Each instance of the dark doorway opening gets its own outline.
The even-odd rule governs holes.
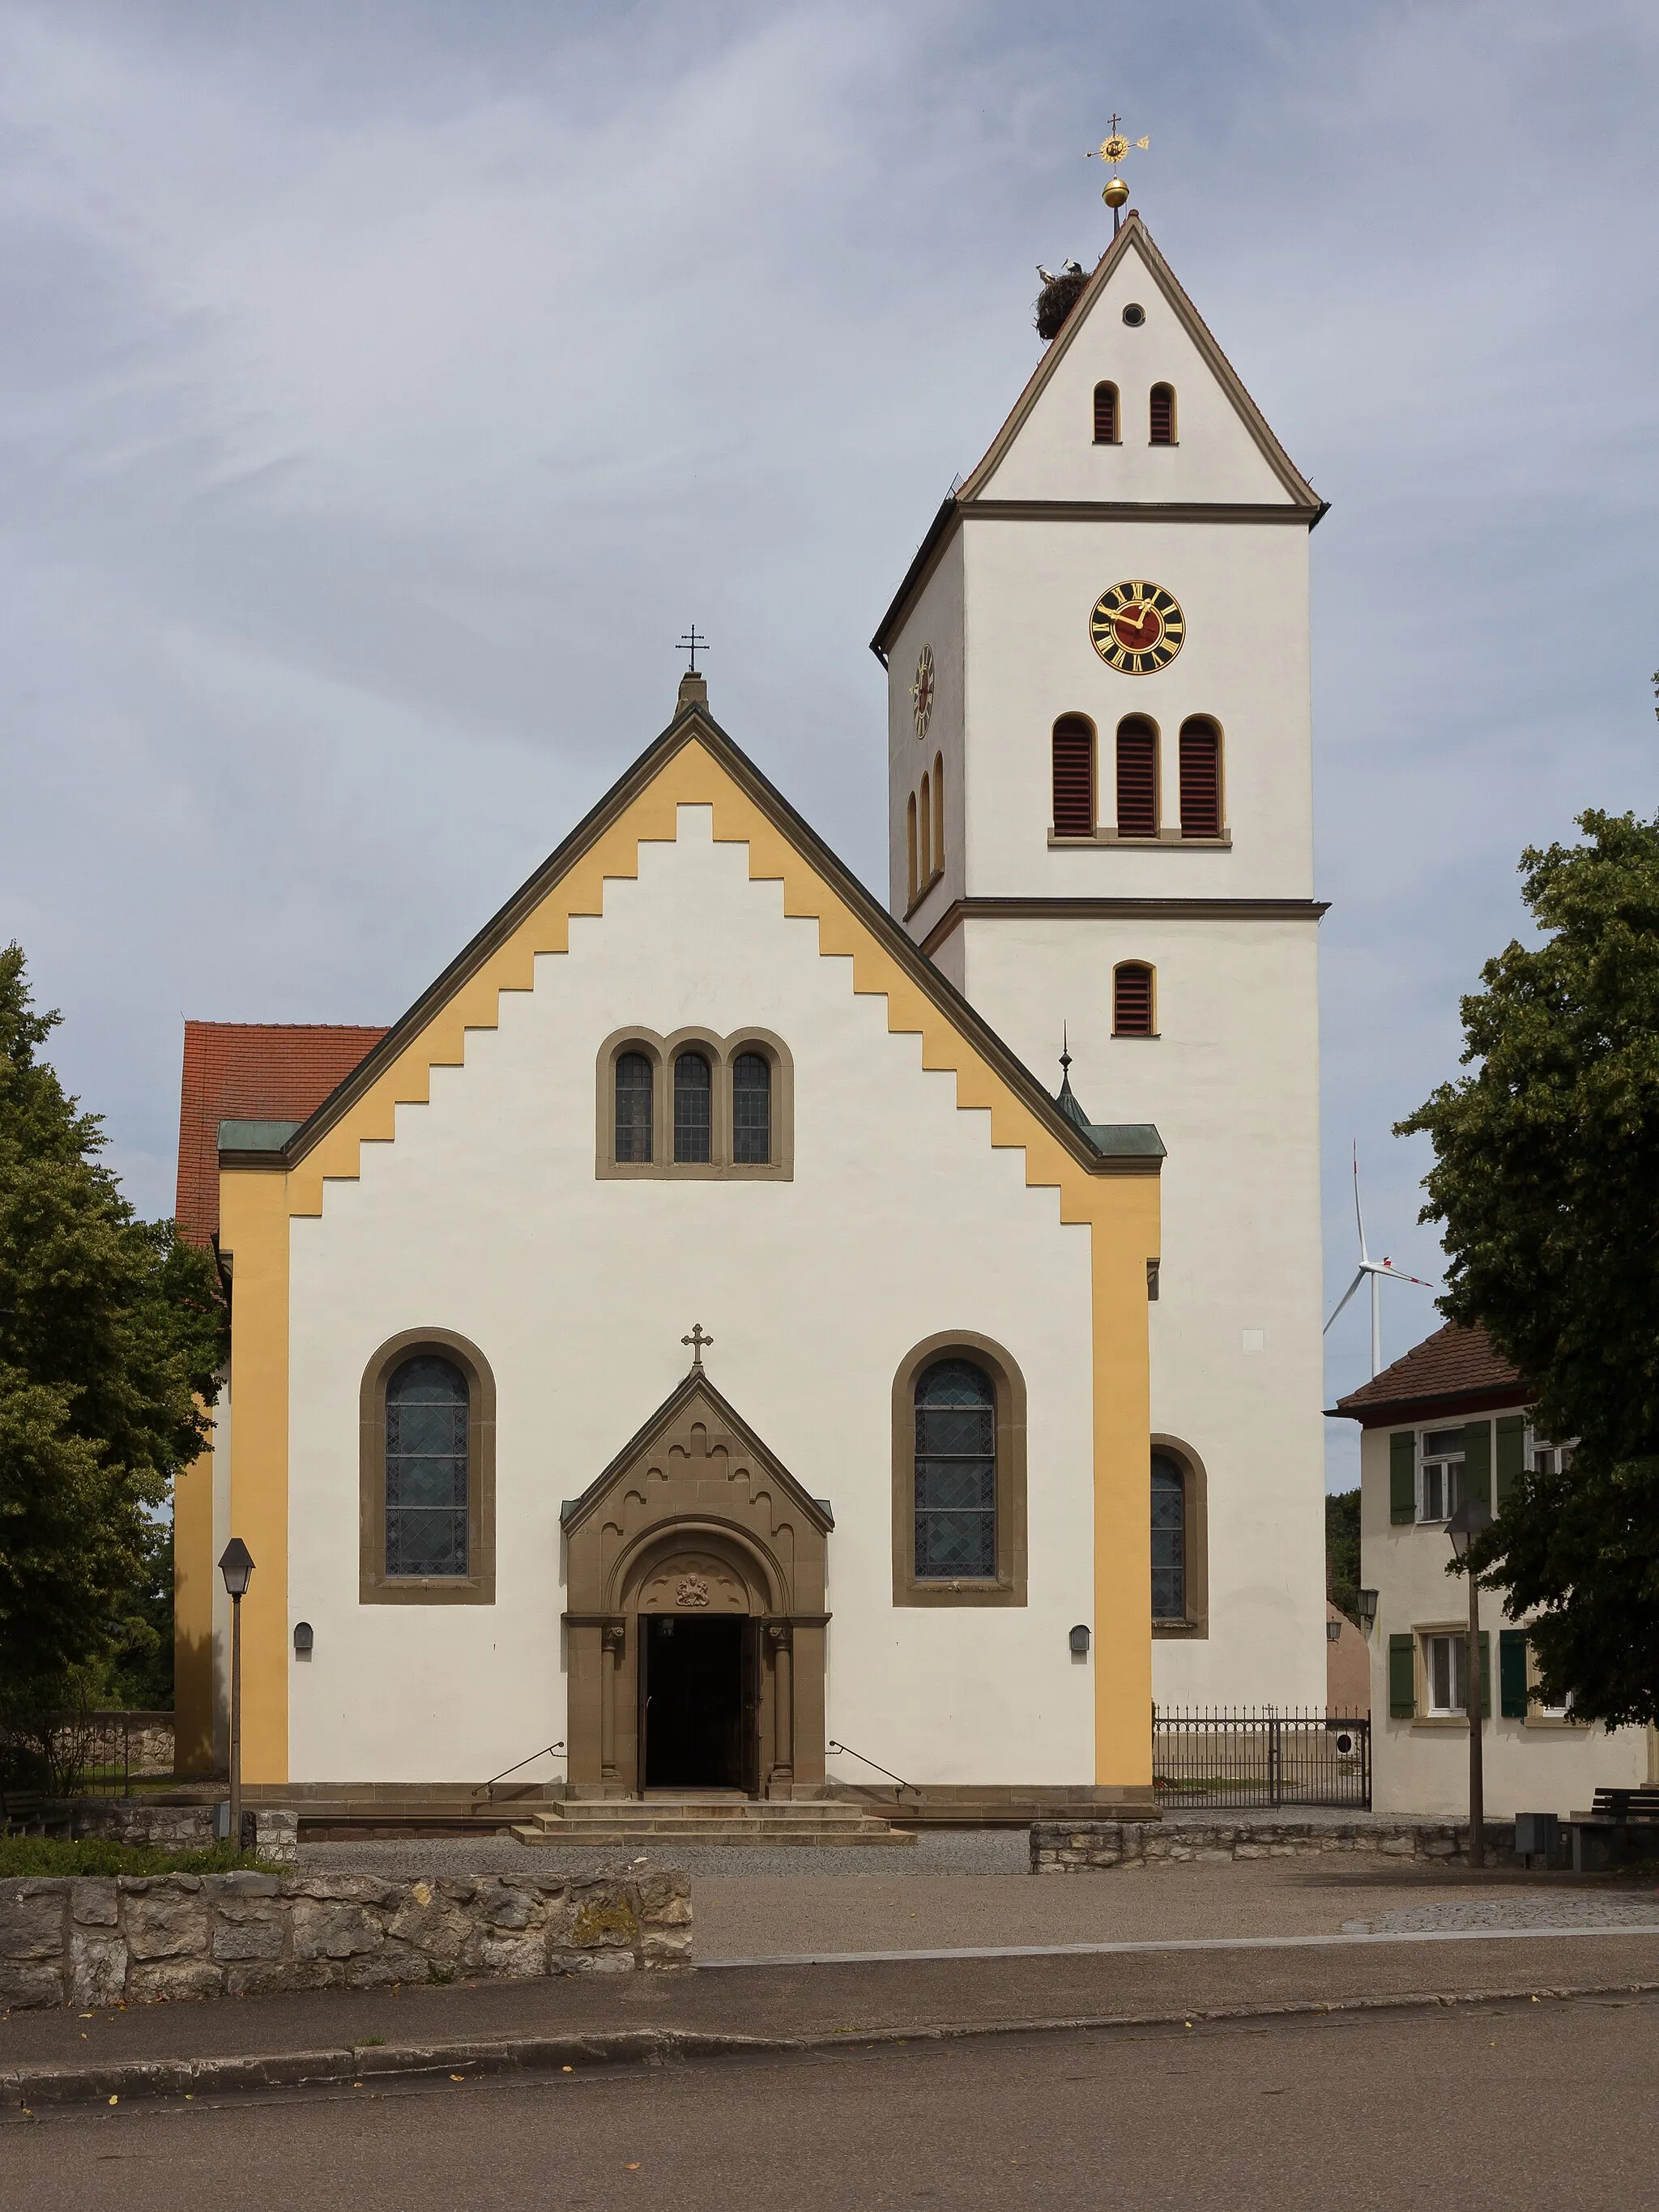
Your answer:
[[[641,1722],[643,1787],[753,1789],[749,1739],[755,1734],[754,1674],[757,1649],[753,1622],[744,1617],[686,1618],[680,1615],[642,1615]]]

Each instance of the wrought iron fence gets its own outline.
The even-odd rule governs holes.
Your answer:
[[[1155,1710],[1153,1722],[1153,1781],[1158,1801],[1166,1808],[1314,1807],[1369,1810],[1371,1800],[1370,1725],[1369,1718],[1270,1707],[1256,1709]]]
[[[170,1711],[140,1710],[88,1710],[42,1713],[13,1710],[0,1711],[0,1805],[9,1796],[131,1796],[134,1784],[171,1778],[174,1765],[174,1715]]]

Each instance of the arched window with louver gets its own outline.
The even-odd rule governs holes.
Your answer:
[[[1179,766],[1182,834],[1187,838],[1216,838],[1222,830],[1220,732],[1207,718],[1191,718],[1182,724],[1179,740]]]
[[[1152,723],[1143,716],[1131,716],[1119,724],[1116,738],[1116,828],[1119,837],[1155,839],[1158,830],[1158,733]]]
[[[921,888],[925,888],[931,881],[933,874],[932,787],[930,775],[925,772],[921,777],[918,803],[919,858],[921,874]]]
[[[653,1158],[653,1069],[651,1060],[641,1051],[624,1051],[617,1059],[615,1076],[615,1159],[621,1164],[649,1163]]]
[[[771,1064],[763,1054],[752,1050],[738,1052],[732,1063],[732,1158],[739,1164],[766,1164],[771,1160]]]
[[[993,1578],[997,1571],[996,1517],[997,1474],[996,1394],[993,1380],[977,1363],[958,1357],[933,1361],[917,1379],[915,1401],[915,1571],[917,1581]]]
[[[419,1355],[404,1361],[386,1381],[385,1405],[385,1573],[387,1577],[466,1577],[469,1571],[469,1393],[466,1377],[453,1362],[432,1355]]]
[[[1114,968],[1113,1030],[1116,1036],[1151,1036],[1154,1035],[1154,972],[1151,966],[1139,962],[1125,962]]]
[[[1093,443],[1110,445],[1119,442],[1119,392],[1114,382],[1103,381],[1095,385],[1093,397]]]
[[[1079,714],[1061,716],[1052,727],[1053,821],[1056,836],[1092,837],[1096,824],[1094,770],[1096,732],[1093,723]]]
[[[1171,445],[1176,442],[1176,412],[1175,389],[1166,382],[1152,386],[1149,397],[1149,423],[1150,442],[1154,445]]]
[[[712,1158],[712,1081],[709,1060],[699,1051],[681,1051],[674,1064],[674,1159],[680,1164],[708,1164]]]
[[[933,772],[933,835],[932,844],[933,865],[936,871],[943,871],[945,859],[945,837],[944,817],[945,803],[944,783],[945,769],[941,753],[936,755]]]
[[[910,905],[915,905],[920,887],[919,858],[916,795],[913,792],[908,800],[906,822],[907,832],[908,899]]]

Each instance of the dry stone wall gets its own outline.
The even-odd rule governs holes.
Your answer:
[[[1467,1852],[1468,1826],[1437,1823],[1204,1825],[1184,1823],[1034,1823],[1030,1833],[1030,1866],[1035,1874],[1063,1874],[1114,1869],[1126,1864],[1247,1860],[1339,1853],[1371,1853],[1400,1859],[1445,1862],[1462,1859]],[[1483,1832],[1488,1864],[1515,1863],[1513,1824],[1487,1824]]]
[[[508,1876],[407,1881],[254,1873],[198,1875],[0,1879],[0,2009],[113,2004],[448,1981],[664,1969],[688,1962],[692,1933],[690,1886],[684,1874],[670,1870],[635,1879],[599,1875],[561,1880]]]

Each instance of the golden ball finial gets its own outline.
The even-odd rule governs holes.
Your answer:
[[[1109,180],[1103,191],[1103,199],[1109,207],[1115,210],[1126,204],[1129,196],[1129,188],[1126,179],[1120,175],[1114,175]]]

